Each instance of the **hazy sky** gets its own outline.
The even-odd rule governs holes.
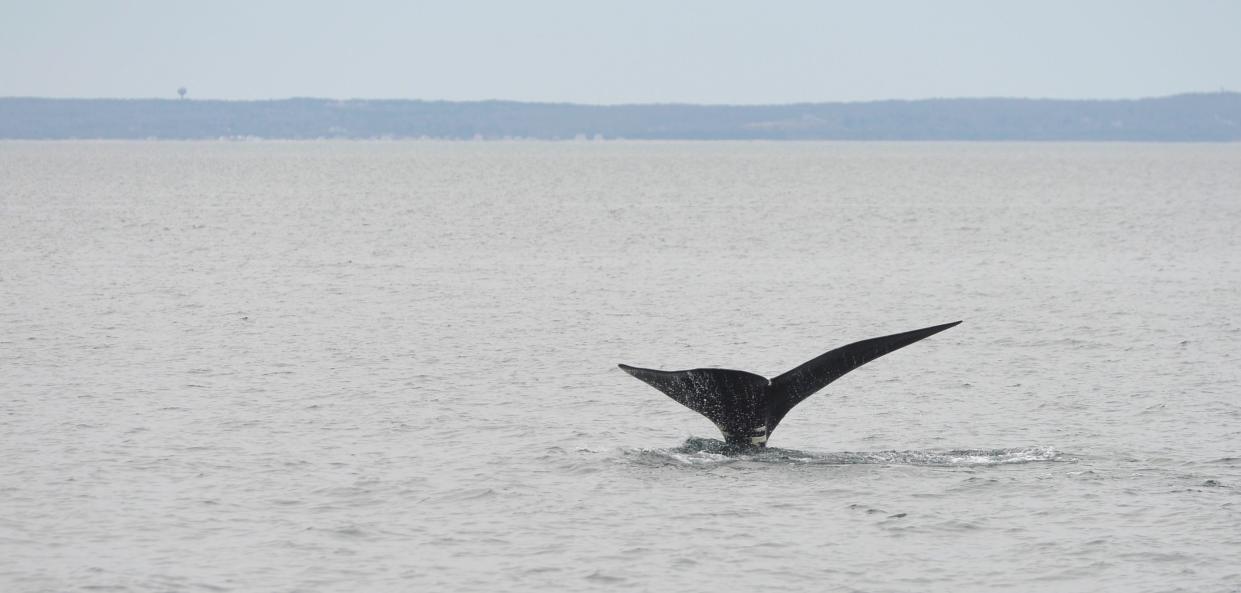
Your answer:
[[[974,1],[645,1],[356,1],[0,0],[0,96],[101,97],[174,97],[177,86],[188,86],[190,98],[260,99],[297,96],[346,98],[501,99],[598,103],[676,102],[745,104],[966,96],[1130,98],[1194,91],[1241,90],[1241,0]]]

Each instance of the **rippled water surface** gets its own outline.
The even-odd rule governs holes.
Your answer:
[[[906,592],[1241,592],[1241,145],[698,143],[83,143],[0,143],[0,591],[703,591],[748,590]],[[794,409],[762,452],[729,450],[708,421],[616,369],[616,362],[671,370],[714,365],[772,376],[845,342],[957,320],[964,324],[859,368]]]

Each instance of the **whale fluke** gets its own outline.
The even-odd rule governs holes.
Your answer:
[[[847,373],[874,359],[957,325],[960,321],[915,330],[856,342],[830,351],[770,380],[756,374],[737,370],[706,368],[678,371],[662,371],[619,364],[619,368],[666,394],[674,400],[703,415],[716,424],[729,444],[764,447],[768,438],[789,410],[808,397]]]

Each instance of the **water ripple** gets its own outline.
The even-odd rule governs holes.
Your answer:
[[[896,465],[966,467],[1068,461],[1072,461],[1054,447],[1036,446],[1009,448],[854,452],[814,452],[780,448],[752,449],[737,447],[716,439],[690,437],[681,447],[667,449],[627,449],[622,451],[624,458],[645,465],[658,466],[665,465],[706,466],[739,463],[826,465]]]

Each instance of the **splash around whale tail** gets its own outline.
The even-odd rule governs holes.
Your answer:
[[[772,379],[739,370],[705,368],[677,371],[663,371],[620,364],[619,368],[666,394],[675,401],[703,415],[717,425],[730,445],[764,446],[770,434],[789,411],[803,400],[852,370],[884,355],[957,325],[962,321],[949,323],[860,341],[829,351]]]

